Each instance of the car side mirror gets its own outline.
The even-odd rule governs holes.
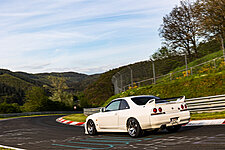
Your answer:
[[[100,112],[105,112],[105,107],[104,107],[100,109]]]

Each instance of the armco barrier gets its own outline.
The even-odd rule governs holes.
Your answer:
[[[187,107],[188,105],[188,110],[191,112],[198,112],[196,113],[203,112],[210,112],[221,111],[225,110],[225,95],[217,95],[215,96],[203,97],[188,99],[186,99]]]
[[[18,113],[4,114],[0,114],[0,117],[5,117],[3,118],[7,117],[11,117],[22,116],[37,115],[53,114],[68,114],[83,113],[80,111],[51,111],[47,112],[30,112]]]
[[[187,107],[188,105],[188,110],[192,113],[210,112],[222,111],[225,110],[225,95],[217,95],[215,96],[203,97],[188,99],[186,99]],[[99,111],[101,107],[97,107],[99,108],[84,108],[83,111],[85,115],[90,115],[99,112]]]
[[[99,112],[102,107],[97,107],[99,108],[84,108],[83,111],[84,115],[87,115],[88,116],[95,113]]]

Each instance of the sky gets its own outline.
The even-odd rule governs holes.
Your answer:
[[[102,73],[115,68],[140,61],[148,60],[150,56],[161,46],[162,39],[160,39],[158,30],[162,22],[162,18],[172,10],[175,5],[179,5],[179,0],[87,0],[0,0],[0,68],[8,69],[12,71],[22,71],[30,73],[55,72],[66,72],[71,71],[88,74]]]

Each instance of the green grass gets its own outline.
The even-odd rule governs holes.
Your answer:
[[[44,116],[48,116],[61,115],[67,115],[65,114],[46,114],[42,115],[31,115],[23,116],[9,117],[4,117],[0,116],[0,120],[6,119],[17,118],[31,117],[35,117]]]
[[[0,150],[12,150],[14,149],[2,148],[0,146]]]
[[[211,54],[207,55],[203,57],[193,61],[189,63],[188,62],[188,67],[192,67],[204,62],[206,62],[215,58],[220,57],[223,55],[222,50],[221,51],[215,52]],[[171,73],[174,72],[185,69],[187,67],[185,65],[181,67],[178,67],[175,69],[171,71]]]
[[[199,120],[214,119],[225,119],[225,111],[221,112],[217,112],[201,113],[192,113],[191,116],[191,120]],[[86,116],[83,114],[74,114],[70,115],[63,117],[64,119],[72,121],[81,122],[85,122],[85,121],[87,117],[88,116]]]
[[[221,111],[223,112],[215,112],[201,113],[195,113],[191,114],[191,120],[198,120],[213,119],[225,119],[225,111]]]
[[[72,121],[81,122],[85,122],[87,117],[88,116],[86,116],[83,114],[73,114],[63,117],[64,119]]]
[[[130,96],[141,95],[153,95],[158,96],[162,98],[175,97],[183,96],[183,94],[187,98],[203,97],[205,96],[220,95],[225,94],[225,71],[222,72],[209,74],[204,76],[197,76],[185,77],[181,79],[177,80],[174,80],[154,85],[150,85],[143,87],[132,89],[126,91],[113,96],[108,99],[103,106],[106,106],[112,99]]]

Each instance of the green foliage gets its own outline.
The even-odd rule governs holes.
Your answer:
[[[99,76],[98,74],[93,75],[79,74],[81,73],[72,72],[56,73],[52,72],[54,73],[45,73],[35,74],[36,80],[40,81],[50,86],[52,83],[51,78],[49,78],[49,76],[57,78],[63,78],[68,87],[67,91],[74,92],[80,92],[84,90],[89,84],[95,81],[96,81]]]
[[[50,99],[49,101],[47,94],[46,96],[46,92],[42,88],[38,87],[33,87],[27,91],[26,94],[26,100],[27,100],[24,105],[24,111],[31,112],[38,111],[42,111],[49,110]]]
[[[217,41],[219,40],[210,40],[206,42],[206,41],[201,42],[198,46],[198,48],[197,48],[199,52],[199,56],[203,56],[216,52],[221,50],[221,45],[220,45],[221,43]]]
[[[17,103],[9,104],[5,102],[3,103],[1,103],[0,106],[0,113],[17,113],[21,112],[20,107]]]
[[[15,87],[19,89],[25,90],[32,86],[34,86],[34,85],[25,81],[24,81],[21,79],[8,74],[4,74],[0,75],[0,82],[5,84],[6,85],[13,87]]]
[[[113,91],[114,93],[112,82],[111,80],[113,75],[121,69],[120,67],[119,69],[117,69],[111,70],[105,73],[101,74],[101,75],[97,81],[91,84],[84,90],[84,94],[83,97],[81,97],[80,101],[82,106],[86,107],[90,106],[91,107],[95,107],[100,106],[110,97],[114,94]]]
[[[68,110],[72,110],[74,109],[70,106],[68,106],[64,103],[57,101],[51,101],[47,95],[45,90],[43,88],[37,87],[33,87],[27,91],[26,94],[26,101],[23,107],[23,111],[27,112],[44,111],[53,111]]]
[[[136,88],[137,89],[131,89],[124,92],[116,95],[108,99],[103,106],[107,105],[111,100],[116,98],[137,95],[153,95],[161,97],[161,98],[176,97],[184,95],[188,98],[200,97],[207,96],[224,94],[225,92],[225,71],[216,74],[212,74],[204,76],[198,76],[180,79],[181,80],[175,80],[165,83]]]
[[[66,83],[66,81],[63,77],[59,77],[49,76],[49,80],[51,81],[51,84],[53,88],[52,89],[52,93],[53,93],[51,97],[49,98],[53,101],[57,101],[61,103],[64,103],[66,106],[71,107],[73,106],[73,95],[70,93],[69,93],[65,91],[69,88],[68,87]]]
[[[40,87],[42,88],[49,89],[53,88],[51,85],[51,80],[47,77],[52,76],[58,78],[64,78],[65,82],[68,86],[68,88],[64,91],[62,92],[67,92],[62,94],[68,101],[67,100],[67,105],[71,105],[72,100],[74,95],[70,93],[74,93],[78,91],[82,91],[91,83],[95,81],[96,81],[99,76],[98,74],[94,75],[90,75],[81,74],[73,72],[57,73],[48,73],[34,74],[30,74],[23,72],[12,72],[8,70],[2,69],[0,69],[0,103],[6,102],[9,103],[18,103],[19,105],[23,105],[25,101],[25,92],[30,88],[34,86]],[[54,97],[57,99],[57,93]],[[51,95],[51,92],[46,95]],[[54,95],[54,91],[53,94]]]
[[[190,62],[189,64],[188,62],[188,67],[192,67],[201,63],[211,60],[215,58],[223,56],[222,55],[222,51],[219,51],[215,52],[200,58]],[[187,67],[184,65],[180,67],[178,67],[175,69],[170,72],[174,72],[185,69]]]

